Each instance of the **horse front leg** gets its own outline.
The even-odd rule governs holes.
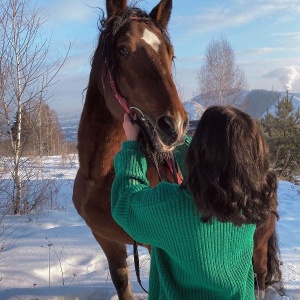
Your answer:
[[[266,279],[268,271],[268,240],[274,229],[273,226],[268,226],[272,224],[270,224],[270,219],[269,221],[260,227],[256,228],[254,236],[254,241],[253,264],[254,270],[256,277],[256,294],[258,300],[265,300]]]
[[[260,247],[258,247],[254,249],[253,258],[253,264],[254,270],[256,277],[256,285],[257,283],[256,290],[256,296],[257,300],[265,300],[265,284],[267,273],[267,252],[268,248],[267,244]]]
[[[99,243],[107,258],[111,277],[119,298],[119,300],[132,300],[134,299],[131,288],[128,266],[126,261],[127,257],[126,245],[107,240],[98,236],[93,233],[94,236],[98,243]]]

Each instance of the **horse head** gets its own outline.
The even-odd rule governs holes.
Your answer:
[[[158,151],[168,152],[183,141],[183,137],[187,129],[188,117],[179,98],[172,74],[172,68],[174,56],[174,51],[167,33],[167,25],[170,17],[172,6],[172,0],[161,0],[157,6],[148,14],[137,8],[127,6],[127,1],[110,1],[106,0],[107,19],[102,22],[103,27],[100,37],[98,48],[95,55],[100,52],[100,57],[96,63],[101,65],[102,75],[98,81],[99,89],[102,89],[106,104],[112,115],[117,120],[123,120],[124,110],[135,114],[140,118],[146,119],[150,125],[148,129],[152,139]],[[117,104],[119,100],[121,105]]]

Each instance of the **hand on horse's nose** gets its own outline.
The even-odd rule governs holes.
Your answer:
[[[172,143],[176,141],[178,137],[178,134],[174,123],[171,118],[165,116],[158,119],[157,124],[157,126],[161,132],[165,134],[169,138]]]

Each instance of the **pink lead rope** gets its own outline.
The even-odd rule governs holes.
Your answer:
[[[115,97],[118,101],[125,111],[126,113],[130,115],[131,112],[129,108],[126,100],[122,97],[118,91],[117,92],[116,86],[111,74],[110,70],[108,68],[108,72],[110,81],[111,88]]]

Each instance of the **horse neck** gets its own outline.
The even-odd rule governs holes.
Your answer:
[[[82,117],[85,117],[87,122],[90,120],[91,121],[97,121],[103,123],[113,123],[115,122],[114,118],[108,108],[106,104],[105,98],[102,91],[98,89],[98,88],[95,83],[93,83],[90,78],[90,82],[88,87],[83,110]]]

